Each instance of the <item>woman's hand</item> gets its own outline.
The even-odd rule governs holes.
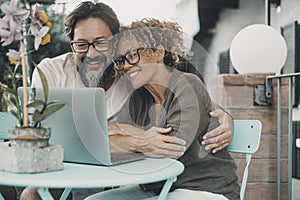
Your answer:
[[[217,109],[211,112],[210,111],[210,116],[213,117],[217,117],[220,125],[216,128],[205,134],[203,137],[202,145],[206,145],[205,148],[207,150],[212,150],[212,153],[215,153],[221,150],[226,147],[231,143],[233,135],[233,120],[231,116],[227,113],[220,109]]]
[[[109,123],[109,130],[114,133],[110,133],[111,152],[132,152],[136,151],[141,152],[145,155],[149,157],[159,157],[178,158],[183,155],[186,149],[185,145],[187,143],[178,137],[166,135],[172,131],[172,128],[152,127],[146,131],[141,129],[127,124]]]

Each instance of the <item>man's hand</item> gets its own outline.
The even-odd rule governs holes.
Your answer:
[[[212,150],[212,153],[215,153],[221,150],[226,147],[231,143],[233,135],[233,120],[231,116],[227,113],[220,109],[213,110],[215,111],[210,112],[210,116],[213,117],[217,117],[220,125],[216,128],[209,132],[204,135],[203,138],[202,145],[206,145],[205,148],[207,150]]]
[[[114,132],[119,134],[111,134],[110,136],[111,150],[117,152],[129,152],[136,151],[141,152],[145,155],[149,157],[160,157],[177,158],[183,155],[186,149],[185,145],[185,141],[176,137],[172,136],[164,135],[170,133],[173,128],[167,128],[153,127],[146,131],[142,129],[132,126],[125,124],[118,124],[120,130],[116,131],[116,127],[114,124]],[[121,129],[123,133],[121,135]]]

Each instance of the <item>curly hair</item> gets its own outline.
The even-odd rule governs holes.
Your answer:
[[[150,49],[154,50],[161,45],[164,47],[165,51],[164,64],[170,67],[177,68],[180,63],[183,59],[188,60],[192,56],[192,52],[184,45],[183,33],[181,27],[177,23],[169,21],[161,21],[157,19],[153,18],[144,18],[144,19],[132,22],[129,26],[122,26],[120,29],[121,33],[119,38],[124,38],[130,41],[131,38],[134,37],[140,47],[148,49],[145,51],[151,53]]]
[[[115,13],[112,9],[112,8],[107,5],[103,3],[95,3],[88,1],[80,3],[67,17],[66,17],[64,25],[64,29],[63,31],[67,37],[71,40],[73,39],[74,35],[74,29],[78,21],[83,20],[85,20],[91,18],[99,18],[106,22],[110,29],[113,35],[119,33],[120,25],[119,21]]]

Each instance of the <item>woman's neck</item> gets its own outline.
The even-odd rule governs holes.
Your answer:
[[[165,92],[168,86],[169,81],[172,74],[172,73],[163,66],[161,66],[159,67],[163,69],[158,70],[156,74],[149,83],[145,87],[150,93],[152,96],[155,102],[155,104],[158,104],[163,105],[165,98]]]
[[[145,88],[149,91],[153,98],[155,103],[154,107],[155,109],[155,125],[158,126],[163,108],[163,105],[165,101],[165,93],[168,86],[168,84],[172,74],[173,73],[169,71],[164,67],[162,67],[166,70],[159,70],[159,71],[155,77]]]

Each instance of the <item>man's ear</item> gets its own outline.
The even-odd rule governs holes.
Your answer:
[[[163,61],[165,54],[165,48],[161,45],[159,45],[156,50],[155,53],[156,53],[156,57],[158,62],[163,63]]]

